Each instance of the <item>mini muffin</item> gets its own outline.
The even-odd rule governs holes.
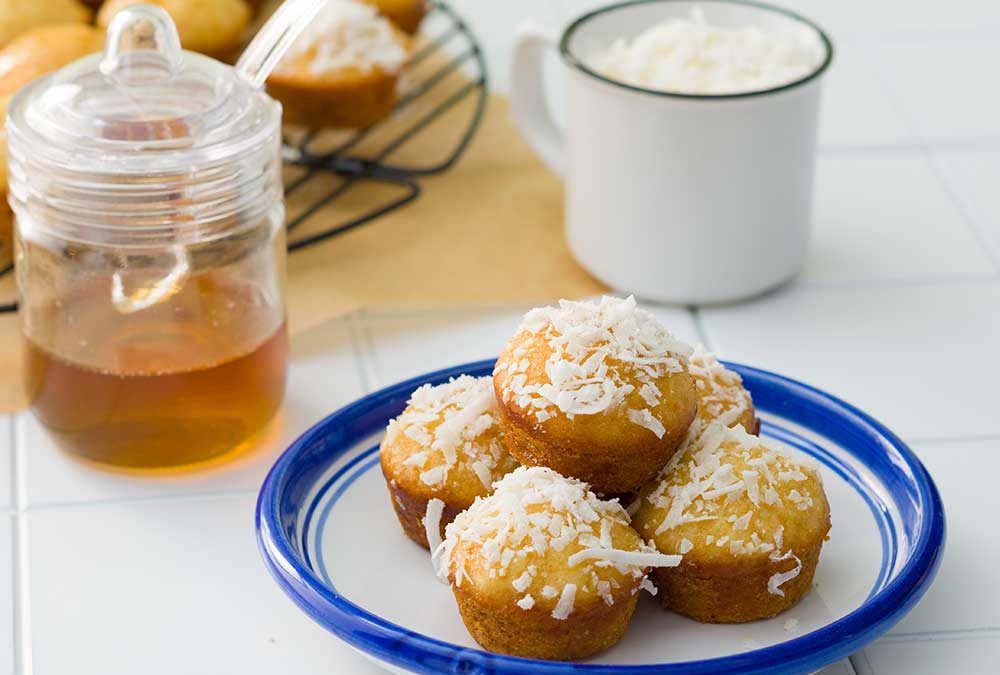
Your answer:
[[[697,417],[691,428],[690,434],[699,434],[713,422],[718,421],[727,426],[741,425],[747,431],[756,435],[759,430],[759,421],[756,417],[751,395],[744,387],[740,376],[720,363],[713,353],[705,351],[701,345],[697,345],[689,358],[689,370],[694,381],[698,407]]]
[[[3,46],[26,31],[42,25],[62,23],[89,23],[91,18],[91,10],[77,0],[0,0],[0,46]]]
[[[62,23],[32,28],[0,49],[0,120],[5,118],[10,101],[18,90],[35,79],[59,69],[87,55],[101,50],[105,35],[99,30],[83,23]],[[7,142],[5,130],[0,129],[0,269],[9,265],[13,257],[13,214],[7,202],[8,181],[7,172]]]
[[[151,4],[162,8],[170,15],[176,25],[182,45],[185,49],[201,53],[222,60],[231,60],[241,47],[244,33],[250,22],[252,13],[249,5],[243,0],[107,0],[98,13],[97,21],[100,26],[106,28],[115,14],[127,6],[138,4]]]
[[[416,33],[419,28],[420,24],[427,12],[427,5],[426,0],[362,0],[367,4],[373,5],[379,13],[387,18],[403,31],[411,35]]]
[[[8,149],[5,129],[0,127],[0,270],[7,268],[13,261],[14,240],[13,242],[14,217],[8,201]],[[0,99],[0,116],[5,117],[10,98]]]
[[[662,606],[702,622],[738,623],[771,617],[795,605],[809,589],[830,524],[829,507],[817,468],[791,460],[776,443],[750,435],[742,427],[728,428],[717,421],[665,468],[661,478],[644,491],[632,524],[642,536],[651,538],[659,551],[683,553],[683,562],[676,568],[657,570],[654,574]]]
[[[0,97],[5,98],[14,94],[21,88],[37,78],[55,71],[85,56],[102,50],[105,36],[103,31],[88,25],[77,23],[62,23],[37,27],[27,31],[0,49]]]
[[[13,255],[14,243],[13,239],[14,219],[13,213],[8,202],[8,195],[5,189],[0,195],[0,271],[6,268],[13,262]],[[6,152],[5,149],[0,160],[6,164]]]
[[[497,483],[493,495],[478,499],[447,528],[446,539],[434,557],[435,569],[451,586],[463,621],[473,638],[488,650],[524,657],[558,660],[580,659],[608,649],[620,639],[629,624],[641,588],[652,588],[645,576],[650,566],[679,564],[681,556],[660,554],[643,542],[629,525],[628,516],[617,501],[602,501],[581,482],[542,467],[520,467]]]
[[[587,481],[598,494],[633,493],[660,471],[682,442],[697,412],[695,391],[686,360],[692,349],[674,338],[649,312],[637,308],[634,299],[604,298],[598,303],[561,301],[559,306],[531,310],[497,361],[494,373],[499,412],[509,452],[524,465],[550,467],[560,473]]]
[[[405,533],[415,542],[426,548],[440,542],[446,525],[460,512],[469,507],[476,498],[490,493],[494,483],[519,465],[503,448],[500,429],[497,423],[491,378],[462,376],[440,386],[423,385],[414,392],[404,412],[390,423],[381,446],[381,467],[391,495],[393,506]]]
[[[328,0],[327,5],[288,52],[268,80],[267,92],[283,104],[285,122],[315,128],[349,128],[368,127],[388,116],[397,102],[397,79],[410,54],[410,39],[372,7],[353,0]]]

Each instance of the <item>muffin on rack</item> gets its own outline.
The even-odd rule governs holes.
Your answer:
[[[660,591],[660,603],[666,608],[705,623],[738,623],[771,617],[795,605],[809,591],[822,546],[830,530],[830,511],[817,467],[792,460],[777,443],[748,434],[741,426],[732,428],[716,421],[697,439],[676,455],[657,480],[643,490],[632,524],[641,535],[651,539],[659,551],[683,554],[680,566],[655,570],[653,577]]]
[[[26,31],[43,25],[63,23],[77,23],[86,24],[90,22],[92,14],[90,9],[77,0],[0,0],[0,48]]]
[[[115,14],[125,7],[136,4],[150,4],[161,7],[170,15],[176,26],[183,48],[226,61],[231,61],[238,53],[242,45],[244,33],[251,21],[252,10],[245,0],[107,0],[100,10],[97,19],[99,26],[106,28]]]
[[[410,38],[371,6],[355,0],[328,0],[326,6],[295,43],[269,78],[267,84],[268,93],[282,103],[286,122],[313,128],[353,128],[368,127],[389,115],[397,101],[397,82],[401,70],[409,58],[411,49]]]
[[[445,526],[460,512],[469,507],[476,498],[490,493],[494,482],[519,466],[502,445],[502,434],[497,423],[491,377],[462,376],[439,386],[424,385],[414,392],[403,413],[391,421],[381,445],[381,465],[395,511],[405,533],[415,542],[426,548],[435,546],[442,538]]]
[[[714,353],[706,351],[702,345],[696,345],[689,359],[689,369],[694,382],[698,408],[697,416],[689,431],[689,435],[698,435],[714,421],[718,421],[728,427],[739,425],[752,434],[758,434],[760,422],[756,417],[751,395],[744,387],[740,375],[721,364]]]
[[[37,78],[55,71],[87,55],[102,51],[105,35],[101,30],[82,23],[59,23],[34,28],[25,32],[0,49],[0,99],[4,99],[4,113],[9,99],[21,88]]]
[[[629,525],[628,516],[617,501],[601,501],[585,484],[542,467],[520,467],[497,483],[493,495],[478,499],[447,528],[446,539],[433,558],[437,572],[450,583],[463,621],[475,640],[489,650],[523,657],[562,660],[583,658],[608,649],[620,639],[629,624],[641,587],[651,588],[646,577],[649,567],[677,565],[681,556],[660,554],[643,542]]]
[[[549,467],[564,475],[582,479],[600,494],[632,493],[657,474],[679,447],[697,413],[696,394],[686,359],[692,349],[674,338],[649,312],[637,308],[635,300],[605,297],[598,303],[561,301],[558,307],[537,308],[529,312],[495,364],[494,379],[500,416],[509,452],[524,465]]]
[[[423,19],[427,13],[427,0],[362,0],[367,4],[373,5],[380,13],[405,32],[412,35],[416,33]]]
[[[87,55],[101,50],[105,35],[99,30],[83,23],[62,23],[36,27],[27,31],[0,49],[0,119],[5,118],[9,103],[18,90],[37,78],[55,71]],[[0,129],[0,269],[9,265],[13,257],[13,214],[7,202],[8,183],[7,168],[7,143],[5,130]]]

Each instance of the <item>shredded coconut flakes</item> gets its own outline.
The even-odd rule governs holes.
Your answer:
[[[407,47],[389,20],[381,16],[373,6],[354,0],[327,0],[325,6],[296,40],[283,58],[278,70],[287,68],[289,64],[305,54],[312,54],[307,66],[311,75],[320,75],[348,68],[355,68],[365,72],[378,68],[388,72],[398,71],[408,58]]]
[[[638,308],[634,297],[623,299],[604,297],[599,303],[562,300],[557,307],[536,308],[527,313],[514,339],[529,335],[541,336],[553,350],[545,363],[546,382],[528,383],[526,373],[529,362],[526,358],[515,362],[513,353],[501,359],[495,371],[496,375],[507,373],[503,394],[505,401],[516,403],[541,424],[559,411],[570,419],[578,415],[596,415],[619,409],[636,388],[647,408],[630,408],[626,412],[627,419],[662,438],[666,430],[653,411],[661,402],[662,395],[656,381],[670,374],[684,371],[691,348],[675,338],[647,311]]]
[[[453,467],[462,460],[478,478],[487,492],[495,479],[514,464],[501,443],[496,414],[496,405],[491,377],[476,378],[464,375],[438,386],[424,385],[414,391],[404,412],[390,423],[384,443],[393,443],[401,434],[419,443],[428,449],[414,453],[402,463],[420,469],[419,479],[428,486],[439,487],[445,483]]]
[[[476,555],[476,567],[484,566],[491,578],[504,578],[515,560],[532,560],[550,550],[567,552],[569,565],[579,572],[581,579],[590,579],[590,583],[578,588],[575,584],[549,585],[535,564],[529,564],[511,583],[515,591],[529,595],[532,586],[546,599],[559,598],[552,615],[559,620],[572,613],[578,589],[589,590],[608,602],[614,602],[610,590],[620,588],[616,579],[601,578],[603,569],[613,568],[617,573],[641,582],[650,566],[677,566],[682,556],[661,555],[650,543],[640,542],[637,550],[614,549],[611,527],[629,525],[628,515],[618,502],[600,500],[580,481],[564,477],[545,467],[520,467],[496,483],[491,497],[479,498],[446,528],[447,535],[436,556],[439,560],[435,567],[440,577],[450,573],[457,587],[468,575],[465,569],[467,555]],[[467,543],[475,543],[471,553]]]

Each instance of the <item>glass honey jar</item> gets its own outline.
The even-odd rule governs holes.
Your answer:
[[[16,219],[15,259],[26,360],[26,386],[34,413],[68,452],[97,463],[132,469],[159,469],[187,466],[219,459],[240,449],[278,410],[284,394],[287,365],[284,292],[285,252],[280,146],[280,106],[220,62],[181,49],[175,27],[165,11],[137,5],[118,13],[109,28],[105,50],[27,86],[12,102],[7,123],[10,160],[10,203]]]

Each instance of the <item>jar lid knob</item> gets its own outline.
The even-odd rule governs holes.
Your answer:
[[[100,70],[106,76],[124,85],[136,85],[160,83],[174,78],[183,68],[184,58],[176,26],[168,13],[161,8],[148,5],[133,5],[118,12],[109,25],[103,57],[100,63]]]

